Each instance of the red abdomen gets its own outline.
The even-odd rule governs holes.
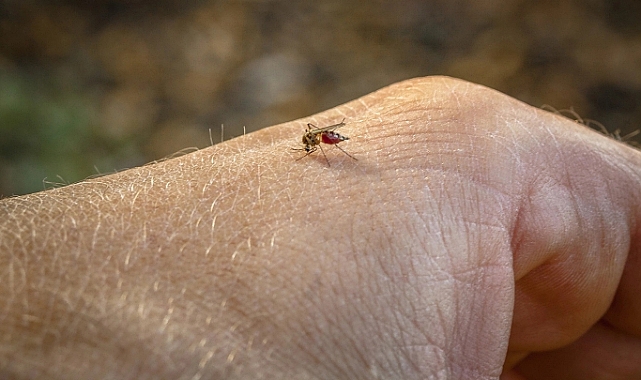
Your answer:
[[[332,131],[328,131],[330,132],[326,132],[322,133],[321,138],[322,142],[326,144],[336,144],[342,141],[344,141],[350,139],[337,133]]]

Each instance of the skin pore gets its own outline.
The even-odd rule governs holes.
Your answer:
[[[61,188],[0,200],[0,378],[35,379],[475,379],[635,379],[641,375],[641,308],[640,209],[641,153],[574,122],[524,104],[488,88],[449,78],[431,77],[401,82],[317,115],[256,132],[180,157]],[[331,146],[323,147],[330,164],[318,151],[297,161],[302,152],[292,152],[309,122],[322,128],[346,118],[340,132],[351,139],[340,144],[356,161]]]

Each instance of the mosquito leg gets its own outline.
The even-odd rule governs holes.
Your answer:
[[[324,151],[324,150],[321,145],[318,145],[318,146],[320,149],[327,163],[328,167],[332,167],[331,166],[327,157]]]
[[[348,153],[337,144],[335,144],[335,147],[339,149],[345,154],[351,158],[355,160],[357,160],[356,158]]]
[[[317,150],[316,146],[307,151],[306,154],[300,157],[295,160],[296,161],[300,160],[308,156]],[[305,149],[301,148],[290,148],[294,151],[306,151]]]

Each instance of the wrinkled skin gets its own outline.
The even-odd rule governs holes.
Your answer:
[[[641,293],[640,223],[641,153],[564,118],[531,107],[492,90],[451,78],[433,77],[402,82],[313,117],[269,128],[181,157],[49,191],[0,201],[0,378],[37,379],[637,379],[641,377]],[[341,147],[358,159],[354,161],[332,146],[324,146],[331,168],[318,152],[296,162],[301,153],[293,151],[309,121],[321,127],[346,119],[340,133],[350,137]]]

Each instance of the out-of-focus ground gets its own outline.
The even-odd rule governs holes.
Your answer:
[[[641,127],[641,2],[637,0],[535,1],[519,0],[345,1],[81,0],[0,0],[0,197],[31,192],[163,158],[184,148],[210,146],[209,128],[218,143],[221,123],[225,125],[226,139],[248,132],[330,108],[402,79],[435,74],[451,75],[492,87],[535,106],[550,105],[559,110],[572,109],[583,118],[599,121],[612,133],[625,136]]]

